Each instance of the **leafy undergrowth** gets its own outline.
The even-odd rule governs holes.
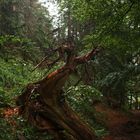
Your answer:
[[[96,118],[103,118],[102,114],[100,112],[98,113],[93,106],[93,102],[98,102],[102,101],[102,95],[100,91],[95,88],[91,86],[84,85],[80,85],[78,86],[72,86],[67,90],[66,95],[67,100],[71,107],[77,112],[78,112],[82,119],[83,118],[85,120],[93,127],[94,131],[99,138],[103,137],[107,135],[108,135],[108,131],[104,125],[104,124],[98,122]]]
[[[48,140],[52,138],[47,134],[49,133],[42,133],[38,132],[35,128],[31,127],[22,117],[19,117],[18,113],[18,109],[15,104],[16,98],[20,93],[23,88],[27,83],[32,82],[42,77],[43,73],[44,72],[37,71],[37,70],[33,72],[32,71],[35,67],[31,64],[19,59],[13,59],[6,61],[4,59],[0,58],[0,140],[32,140],[30,139],[39,140],[44,140],[44,139]]]
[[[22,60],[18,59],[13,59],[6,61],[4,59],[0,58],[0,101],[1,105],[3,101],[4,104],[4,102],[10,104],[10,105],[14,103],[13,100],[20,92],[23,87],[28,83],[34,81],[39,78],[41,77],[41,72],[37,71],[32,72],[32,71],[34,67],[31,63],[28,63]]]
[[[30,139],[39,140],[45,140],[43,139],[49,140],[53,138],[46,132],[38,132],[38,130],[32,127],[21,117],[19,117],[18,112],[18,108],[6,108],[5,110],[4,108],[2,112],[1,110],[0,127],[1,125],[0,132],[0,140],[32,140]]]

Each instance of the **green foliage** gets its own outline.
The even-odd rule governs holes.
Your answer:
[[[96,100],[101,100],[101,93],[96,89],[94,87],[82,85],[78,85],[80,86],[73,86],[69,88],[68,89],[66,93],[67,98],[72,107],[75,108],[75,109],[80,111],[81,110],[83,109],[85,111],[88,109],[85,107],[92,105],[93,101]]]
[[[73,86],[68,89],[65,96],[66,96],[68,102],[73,108],[75,110],[79,113],[82,117],[83,118],[90,123],[93,127],[97,136],[100,137],[107,135],[108,133],[105,127],[97,122],[96,123],[96,118],[99,117],[104,117],[101,114],[96,112],[94,108],[94,102],[101,102],[102,100],[102,96],[100,91],[95,88],[91,86],[81,85],[77,86]]]
[[[139,69],[139,43],[140,28],[139,24],[140,24],[139,12],[140,6],[139,7],[140,2],[138,0],[132,1],[127,0],[123,1],[118,1],[106,0],[108,1],[100,0],[89,1],[81,0],[68,0],[70,1],[62,0],[64,1],[59,1],[62,15],[67,15],[64,17],[68,17],[68,11],[70,11],[72,34],[75,40],[79,42],[77,48],[77,54],[82,54],[86,52],[90,48],[101,45],[102,49],[98,57],[95,58],[94,68],[96,70],[93,72],[95,76],[94,85],[96,84],[97,87],[102,93],[105,98],[113,97],[113,100],[115,100],[121,104],[122,101],[123,107],[128,105],[128,98],[131,93],[133,93],[132,97],[136,96],[135,91],[131,92],[127,84],[127,81],[133,81],[139,77],[138,69]],[[67,24],[68,18],[65,18],[66,19],[61,21],[66,25],[65,30],[68,26]],[[136,82],[133,86],[137,86]]]
[[[24,138],[28,140],[34,139],[36,140],[40,139],[41,140],[45,140],[43,139],[49,140],[53,138],[47,133],[40,134],[37,130],[29,125],[28,124],[23,118],[17,116],[13,116],[7,119],[5,118],[3,118],[2,111],[6,108],[10,106],[15,106],[15,102],[16,98],[21,92],[24,86],[26,86],[28,83],[33,82],[41,78],[43,74],[43,70],[42,72],[37,70],[33,72],[31,71],[34,69],[34,65],[30,62],[25,61],[18,57],[17,59],[11,59],[7,61],[3,60],[5,59],[0,58],[0,118],[0,127],[1,125],[0,132],[0,139],[3,140],[12,140]]]
[[[39,48],[36,47],[34,41],[33,43],[30,39],[18,37],[19,36],[10,35],[6,35],[4,36],[0,36],[0,57],[5,58],[6,60],[10,58],[21,57],[25,60],[27,61],[28,60],[35,62],[39,59],[41,54]],[[35,55],[36,52],[38,52],[38,56]]]
[[[32,126],[28,125],[26,121],[19,117],[16,117],[8,120],[4,119],[0,119],[0,127],[1,125],[0,132],[0,139],[3,140],[10,140],[23,139],[32,140],[32,139],[36,140],[40,139],[38,140],[51,140],[52,138],[53,137],[49,135],[49,134],[45,132],[43,134],[39,134],[41,133],[39,132],[34,128]],[[14,127],[13,125],[14,123]]]
[[[34,66],[30,63],[24,62],[26,61],[20,60],[18,57],[18,60],[14,59],[12,59],[7,62],[5,60],[1,59],[0,60],[0,66],[1,64],[0,71],[0,87],[1,97],[2,95],[3,99],[7,101],[7,103],[13,103],[13,98],[18,95],[21,91],[21,90],[27,83],[32,82],[42,77],[43,72],[36,71],[32,72],[32,71],[34,68]]]
[[[94,87],[82,85],[78,85],[80,86],[74,86],[76,87],[73,86],[68,89],[66,93],[67,100],[70,105],[71,105],[73,109],[77,111],[82,117],[89,121],[93,126],[93,117],[95,120],[96,113],[93,106],[93,102],[100,101],[102,100],[102,96],[100,92],[96,89]]]
[[[6,139],[4,140],[9,140],[13,138],[13,135],[10,135],[11,131],[11,127],[10,129],[9,125],[5,120],[1,119],[0,120],[0,126],[1,124],[0,133],[0,139],[2,140]]]

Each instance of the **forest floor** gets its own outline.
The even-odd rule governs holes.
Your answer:
[[[129,112],[125,112],[118,110],[117,110],[110,108],[103,104],[97,104],[95,108],[97,112],[99,112],[103,114],[104,118],[100,118],[98,119],[102,119],[98,121],[103,121],[105,125],[109,131],[110,132],[109,136],[106,136],[102,139],[105,140],[140,140],[140,110],[134,110]]]
[[[100,122],[104,122],[105,125],[109,131],[109,135],[105,136],[102,140],[140,140],[140,110],[135,110],[125,113],[124,112],[119,110],[115,110],[106,106],[107,105],[101,104],[97,104],[95,107],[96,111],[103,114],[104,117],[102,118],[100,117],[98,121]],[[18,108],[5,108],[3,112],[3,116],[9,123],[11,125],[14,127],[16,127],[16,123],[12,118],[13,116],[18,115]]]

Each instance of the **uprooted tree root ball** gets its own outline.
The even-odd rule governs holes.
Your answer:
[[[68,52],[67,57],[67,61],[65,65],[61,68],[51,73],[41,80],[34,83],[29,84],[23,92],[18,98],[17,100],[17,104],[20,105],[20,114],[24,116],[28,121],[40,130],[44,131],[48,131],[49,133],[53,135],[55,140],[93,140],[97,139],[93,131],[87,123],[80,119],[80,117],[70,108],[65,99],[63,91],[63,87],[69,76],[75,69],[77,65],[84,63],[88,61],[95,55],[96,55],[99,50],[100,49],[95,48],[89,53],[83,56],[79,57],[75,57],[72,52],[73,49],[70,45],[65,52]]]

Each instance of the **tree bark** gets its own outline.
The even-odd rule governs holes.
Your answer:
[[[77,65],[84,63],[92,58],[98,51],[98,49],[93,49],[91,52],[84,56],[80,57],[71,57],[63,67],[51,73],[45,77],[41,80],[34,83],[28,84],[25,90],[18,98],[17,100],[17,104],[20,105],[20,114],[24,116],[28,121],[40,130],[47,131],[54,136],[54,140],[95,140],[97,139],[93,131],[87,123],[82,120],[81,120],[80,116],[71,109],[67,103],[64,96],[63,87],[70,74],[74,71]]]

